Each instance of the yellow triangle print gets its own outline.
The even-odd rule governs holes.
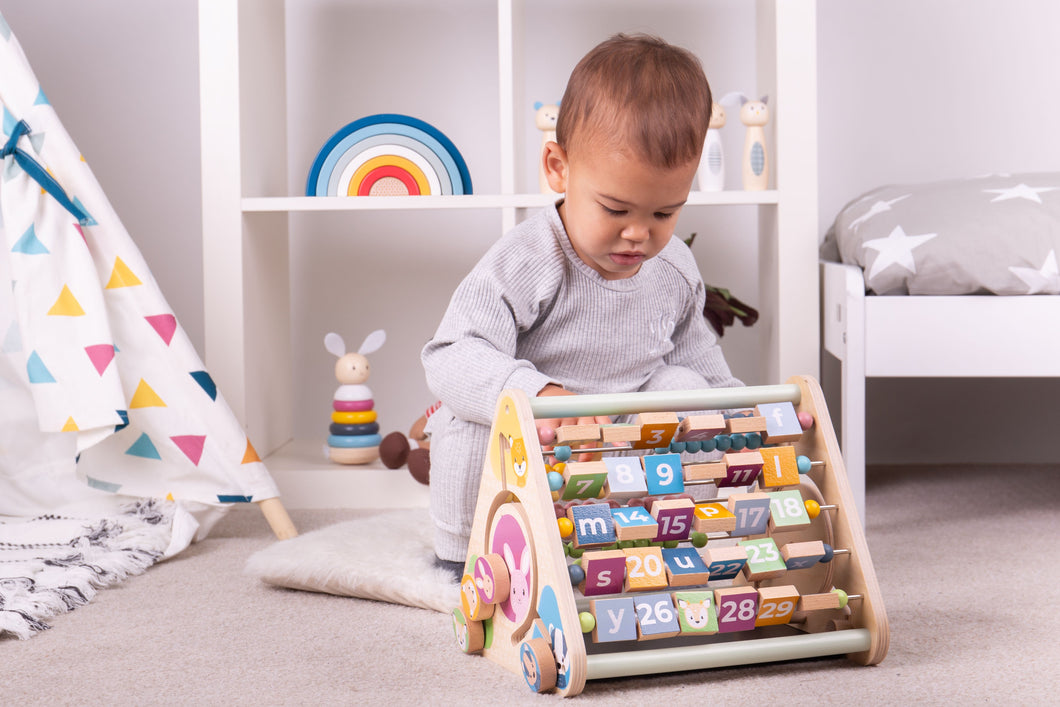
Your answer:
[[[56,302],[48,312],[49,315],[56,316],[83,316],[85,313],[77,300],[69,289],[65,284]]]
[[[261,459],[248,439],[244,456],[241,462],[241,464],[260,462]]]
[[[79,431],[79,428],[74,420],[72,416],[68,418],[61,431],[66,432]]]
[[[116,257],[115,262],[110,279],[105,289],[109,289],[141,285],[142,283],[139,279],[126,264],[122,261],[120,257]]]
[[[141,379],[133,396],[129,404],[129,408],[160,407],[167,407],[165,403],[145,381]]]
[[[165,500],[169,501],[171,502],[175,500],[171,492],[166,494]]]

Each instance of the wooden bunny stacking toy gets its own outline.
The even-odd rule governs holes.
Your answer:
[[[720,129],[724,127],[726,122],[725,108],[720,103],[714,102],[712,106],[712,110],[703,150],[699,166],[697,170],[700,191],[719,191],[724,189],[724,155],[720,135]]]
[[[535,126],[542,131],[542,137],[541,148],[542,154],[547,143],[556,140],[556,126],[559,110],[559,106],[555,104],[546,105],[537,101],[534,106],[536,111],[535,116]],[[546,178],[543,161],[539,153],[539,184],[540,192],[544,194],[554,193],[548,183]]]
[[[344,464],[368,464],[378,459],[381,437],[371,389],[365,384],[370,374],[370,366],[366,356],[378,350],[386,342],[385,330],[376,330],[368,335],[356,353],[347,353],[343,338],[334,332],[328,333],[324,338],[325,348],[338,358],[335,367],[335,376],[340,384],[333,395],[333,409],[327,444],[328,456],[332,462]]]
[[[740,112],[740,120],[747,128],[742,162],[743,166],[743,184],[745,190],[764,190],[768,188],[768,158],[765,145],[764,125],[769,121],[768,96],[764,96],[758,101],[750,100],[744,95]]]

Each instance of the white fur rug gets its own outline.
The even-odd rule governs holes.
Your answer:
[[[459,604],[459,586],[448,572],[435,566],[431,523],[426,509],[402,509],[359,518],[309,532],[292,539],[280,541],[252,555],[246,563],[245,572],[267,583],[282,587],[390,602],[448,613]]]

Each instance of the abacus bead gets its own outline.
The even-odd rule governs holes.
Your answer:
[[[701,441],[691,441],[685,442],[685,451],[693,454],[698,452],[702,450],[702,445]]]
[[[825,563],[829,562],[833,559],[834,555],[834,549],[830,544],[824,543],[825,554],[820,560],[821,563]]]
[[[654,453],[659,454],[666,454],[670,452],[670,448],[668,447],[660,447],[654,449]]]
[[[812,464],[811,460],[807,457],[803,455],[799,455],[797,458],[797,467],[800,474],[805,474],[809,472],[812,468]]]
[[[804,503],[808,515],[812,520],[819,516],[821,509],[820,504],[816,501],[812,499],[807,499]]]
[[[557,518],[557,524],[560,535],[564,538],[569,537],[573,531],[574,528],[573,523],[568,517]]]
[[[538,435],[540,444],[545,445],[550,445],[555,441],[556,433],[553,428],[546,426],[542,426],[538,428]]]
[[[548,484],[551,491],[559,491],[563,486],[564,480],[562,474],[556,471],[549,471],[547,474]]]
[[[757,432],[745,433],[745,437],[748,449],[752,450],[759,449],[762,445],[762,439],[760,433]]]
[[[663,547],[669,549],[676,549],[679,545],[679,540],[668,540],[663,542]]]
[[[686,451],[687,444],[684,442],[675,442],[670,443],[669,451],[675,453],[681,453]]]
[[[553,453],[557,460],[564,462],[568,461],[572,454],[571,448],[568,446],[558,446],[554,448]]]
[[[840,608],[844,608],[847,606],[849,598],[847,593],[843,590],[837,588],[832,590],[832,591],[838,595],[840,602]]]
[[[731,447],[732,451],[740,451],[747,446],[746,437],[743,433],[734,433],[730,435]]]
[[[567,554],[571,557],[576,559],[582,557],[584,553],[584,549],[574,547],[573,544],[569,544],[566,546],[570,549]]]
[[[714,452],[717,448],[717,441],[715,437],[710,439],[701,441],[701,451],[706,452]]]
[[[585,580],[585,572],[582,567],[576,564],[572,564],[568,566],[568,572],[570,579],[572,585],[577,585]]]
[[[595,629],[596,625],[595,616],[590,612],[581,612],[579,615],[580,626],[583,633],[590,633]]]
[[[811,413],[804,411],[797,413],[797,417],[803,430],[808,430],[814,425],[814,419]]]
[[[729,450],[731,446],[731,438],[727,435],[717,435],[714,439],[716,449],[723,452]]]
[[[696,531],[690,534],[690,538],[692,543],[694,547],[699,548],[705,547],[708,541],[708,536],[704,533]]]

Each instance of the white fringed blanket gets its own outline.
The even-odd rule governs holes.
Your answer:
[[[149,500],[131,501],[106,517],[84,513],[77,515],[43,515],[27,519],[0,519],[0,637],[11,633],[23,640],[48,627],[48,618],[71,610],[90,601],[98,590],[117,583],[132,575],[140,574],[163,557],[171,541],[174,504]]]

